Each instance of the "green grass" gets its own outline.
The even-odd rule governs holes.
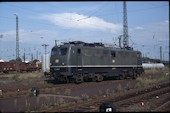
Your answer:
[[[8,74],[6,77],[10,79],[12,79],[16,81],[20,81],[30,79],[34,79],[43,77],[43,74],[39,72],[36,72],[32,73],[26,73],[12,74]]]
[[[170,75],[165,75],[158,77],[154,78],[150,77],[138,77],[137,80],[142,84],[140,85],[147,86],[152,84],[159,83],[164,81],[168,81],[169,80],[170,82]]]

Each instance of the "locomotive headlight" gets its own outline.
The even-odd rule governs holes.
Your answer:
[[[56,58],[55,63],[58,63],[60,61],[57,59]]]
[[[112,63],[115,63],[115,60],[113,58]]]

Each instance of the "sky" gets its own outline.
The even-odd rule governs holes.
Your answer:
[[[33,54],[33,58],[41,60],[41,56],[44,54],[45,50],[42,44],[48,44],[47,49],[47,53],[50,54],[52,48],[55,44],[55,40],[58,40],[57,44],[61,44],[63,42],[73,41],[96,42],[100,42],[108,44],[114,44],[118,45],[118,36],[123,35],[123,2],[119,1],[96,1],[92,2],[90,1],[84,2],[80,1],[72,2],[63,2],[0,2],[0,59],[7,61],[11,60],[16,58],[16,15],[18,15],[19,37],[19,49],[20,57],[23,58],[23,54],[26,53],[26,60],[31,61],[31,54]],[[143,56],[153,58],[160,59],[160,45],[162,48],[162,60],[169,60],[169,1],[145,1],[141,2],[135,1],[126,1],[127,9],[127,15],[128,29],[129,39],[128,37],[129,45],[135,50],[141,51]]]

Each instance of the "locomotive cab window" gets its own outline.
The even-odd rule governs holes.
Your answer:
[[[111,51],[111,53],[112,57],[116,57],[116,52],[115,51]]]
[[[52,49],[51,55],[57,55],[57,49]]]
[[[59,56],[60,54],[62,56],[67,54],[67,50],[69,49],[66,48],[60,48],[59,52]]]

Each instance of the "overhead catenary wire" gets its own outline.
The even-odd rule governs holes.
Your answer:
[[[43,24],[49,26],[50,25],[50,26],[53,26],[56,27],[56,25],[53,24],[48,24],[48,23],[40,23],[40,22],[34,22],[34,23],[36,23],[36,24],[42,24],[43,25]],[[87,24],[90,24],[97,27],[104,27],[100,25],[96,25],[97,24],[89,23],[89,22],[86,22]],[[36,10],[31,9],[31,11],[30,10],[26,10],[26,11],[30,11],[31,13],[32,11],[37,12]],[[104,5],[102,5],[102,9],[104,7],[104,5],[107,5],[108,3],[104,4]],[[19,7],[15,5],[12,5],[13,7]],[[20,5],[19,8],[24,9],[24,7],[21,7]],[[68,20],[68,18],[63,18],[63,19]],[[24,20],[24,21],[30,21],[30,20]],[[74,21],[74,20],[69,20],[69,21]],[[96,13],[96,12],[92,12],[92,13]],[[158,7],[158,6],[155,7],[154,8]],[[38,12],[41,12],[41,11],[38,11]],[[31,22],[33,22],[32,20]],[[119,12],[118,12],[119,15]],[[65,32],[63,33],[64,34]],[[10,4],[11,5],[11,4]],[[164,5],[163,5],[164,6]],[[160,6],[159,6],[160,7]],[[153,7],[152,7],[153,8]],[[28,8],[27,8],[28,9]],[[141,9],[140,9],[141,10]],[[137,11],[137,10],[136,10]],[[129,12],[128,13],[129,13]],[[113,13],[114,14],[114,13]],[[115,14],[116,14],[116,13]],[[21,18],[22,19],[22,18]],[[68,29],[67,29],[68,30]]]
[[[21,20],[25,20],[22,22],[28,21],[38,24],[46,25],[49,26],[49,25],[55,28],[57,26],[53,24],[43,23],[39,22],[35,22],[28,20],[22,19],[21,17]],[[93,24],[94,23],[85,22],[85,23],[98,27],[104,27],[104,26]],[[67,30],[62,33],[63,34],[67,34],[65,33],[69,31],[70,30],[72,30],[70,29],[72,28],[68,29]],[[68,20],[67,18],[63,18],[63,19]],[[102,6],[105,7],[103,6],[108,4],[107,3]],[[31,12],[34,11],[36,10],[32,10]],[[75,20],[71,20],[69,21],[73,21]],[[12,6],[15,7],[15,5]],[[20,7],[21,9],[23,8],[21,7]],[[157,5],[156,7],[158,7]],[[28,11],[30,11],[29,9]],[[93,13],[95,13],[94,11]],[[11,19],[13,19],[12,17]],[[18,7],[18,6],[17,5],[17,7]],[[160,7],[160,6],[159,5],[159,7]],[[39,12],[39,11],[38,10],[38,12]],[[119,14],[119,13],[118,12],[118,14]]]
[[[74,29],[69,28],[71,29],[66,29],[65,31],[61,33],[61,36],[68,34],[67,33],[72,31]],[[31,22],[38,24],[39,22],[38,23],[30,20],[28,20],[24,19],[26,20],[19,19],[22,20],[24,22],[29,22],[33,23]],[[56,25],[52,24],[51,25],[44,23],[42,23],[42,25],[52,26],[53,28],[53,25],[55,29]],[[93,24],[95,23],[90,23],[86,22],[89,24],[93,25],[97,27],[97,26],[100,27],[102,26],[98,25]],[[162,8],[159,6],[160,7],[156,6],[155,6],[155,8]],[[72,21],[66,18],[64,18],[67,22],[67,20]],[[119,14],[120,13],[118,12],[114,14],[118,14],[117,13]],[[163,4],[162,7],[164,7]],[[30,11],[33,12],[33,10]],[[34,14],[36,12],[35,10]],[[97,13],[94,14],[97,15]],[[13,20],[13,18],[10,19]],[[1,26],[0,30],[2,28]],[[151,9],[150,7],[149,10]],[[154,9],[153,7],[152,9]],[[137,12],[136,10],[135,12]],[[26,13],[28,13],[27,11]],[[166,4],[166,6],[167,6],[167,5]],[[145,9],[145,11],[146,11],[146,10]],[[128,13],[129,13],[129,12],[128,11]],[[130,13],[131,13],[131,12],[130,11]],[[2,19],[1,18],[1,20],[2,20]],[[8,18],[8,20],[9,20],[9,19]],[[5,21],[5,20],[4,19],[4,21]]]
[[[10,4],[10,6],[20,8],[22,9],[23,7],[25,9],[24,7],[13,5]],[[47,25],[49,24],[44,23],[36,22],[33,23],[38,23]],[[59,18],[65,19],[63,20],[67,20],[69,19],[60,17]],[[74,20],[70,20],[68,21],[76,21]],[[49,25],[53,25],[55,26],[57,25],[51,24]],[[31,10],[35,12],[35,10],[32,10],[31,8]],[[95,24],[87,23],[93,25]],[[98,27],[104,27],[102,26],[98,25],[100,26]],[[27,20],[25,21],[29,21],[31,20]],[[26,11],[31,11],[29,10],[28,10]],[[25,8],[27,9],[29,8]],[[40,12],[39,10],[38,12]],[[23,20],[22,18],[21,20]],[[8,3],[8,5],[9,5],[9,4]],[[105,5],[106,5],[106,4],[105,3]],[[37,12],[37,11],[36,10],[36,12]],[[93,11],[93,13],[94,13],[94,12]],[[11,17],[11,19],[12,19],[12,18]],[[67,29],[67,31],[68,31],[68,30]],[[65,32],[64,31],[64,33],[65,33]]]
[[[65,34],[67,32],[72,29],[68,29],[61,34]],[[64,20],[68,20],[67,18],[58,17],[64,19]],[[95,25],[95,24],[91,24],[91,23],[86,22],[87,24]],[[41,23],[42,24],[48,25],[46,23]],[[104,26],[96,25],[100,27],[103,27]],[[93,15],[97,11],[93,12]],[[22,7],[19,7],[17,6],[18,8],[22,8]],[[74,21],[74,20],[69,20],[69,21]],[[15,5],[11,5],[15,7]],[[25,20],[25,21],[28,21],[28,20]],[[38,23],[40,23],[39,21]],[[106,5],[106,4],[103,4]],[[23,19],[20,19],[23,20]],[[29,20],[30,21],[30,20]],[[36,22],[37,23],[37,22]],[[76,26],[76,25],[75,25]]]
[[[132,10],[127,10],[129,15],[130,12],[131,13],[137,13],[143,11],[145,11],[157,8],[164,8],[169,6],[167,5],[163,5],[159,6],[156,6],[148,8],[144,8]],[[124,12],[121,11],[119,12],[109,14],[112,15],[118,15]]]
[[[11,6],[16,7],[23,9],[24,7],[16,6],[16,5],[12,5],[10,4]],[[46,23],[35,22],[35,23],[46,24],[46,25],[49,25]],[[31,13],[33,11],[35,12],[36,11],[37,12],[36,10],[33,10],[31,9]],[[86,18],[83,19],[86,19],[92,16],[87,16]],[[102,8],[109,3],[104,4]],[[63,19],[69,20],[67,18],[63,18]],[[87,23],[92,25],[95,25],[95,24]],[[122,13],[122,12],[118,12],[117,14]],[[50,24],[50,25],[54,25],[55,27],[56,25],[53,24]],[[158,7],[158,6],[154,7],[154,8]],[[91,13],[94,14],[95,12]],[[162,7],[162,6],[159,6],[159,7]],[[27,11],[30,11],[30,10],[27,10]],[[41,12],[41,11],[38,11],[38,12]],[[116,14],[116,13],[113,13],[113,14]],[[59,17],[59,18],[62,18],[62,17]],[[97,25],[97,26],[100,26],[100,25]],[[135,11],[137,11],[136,9]],[[71,22],[72,20],[70,20]],[[162,5],[165,6],[165,5]],[[152,7],[153,8],[153,7]],[[28,8],[27,8],[28,9]],[[150,9],[151,9],[151,8]],[[141,9],[140,10],[141,10]],[[129,12],[128,12],[129,13]],[[101,26],[102,27],[102,26]]]
[[[94,14],[102,10],[104,6],[108,5],[108,2],[106,3],[100,7],[98,8],[99,9],[89,14],[90,15],[85,18],[80,19],[76,20],[78,21],[89,18]]]
[[[136,12],[141,11],[148,10],[156,8],[166,7],[169,5],[161,5],[159,6],[155,6],[147,8],[138,9],[132,10],[128,10],[128,13]],[[32,12],[32,10],[35,14],[35,12],[42,13],[41,11],[34,10],[32,9],[19,6],[11,4],[5,4],[13,7],[16,7],[22,9],[29,9],[26,11]],[[120,12],[119,12],[114,13],[113,11],[112,15],[123,13],[122,11]],[[106,5],[108,5],[109,2],[108,2],[102,6],[100,7],[102,8],[98,7],[101,9]],[[91,15],[99,11],[102,11],[98,9],[97,11],[93,12],[90,14],[88,15]],[[51,3],[50,5],[52,5]]]

